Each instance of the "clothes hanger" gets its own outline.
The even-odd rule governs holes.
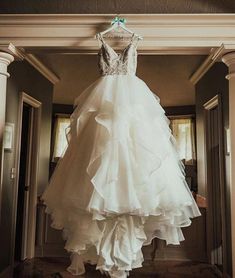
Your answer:
[[[98,38],[98,34],[104,35],[109,32],[120,28],[133,35],[134,33],[134,32],[125,26],[126,20],[125,18],[121,18],[118,16],[116,16],[111,22],[111,27],[110,27],[103,31],[98,33],[97,35],[96,33],[95,37],[96,39]],[[139,35],[135,33],[135,34],[138,38],[138,39],[142,40],[144,38]]]

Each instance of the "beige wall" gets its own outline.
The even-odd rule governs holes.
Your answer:
[[[195,105],[195,86],[190,82],[189,78],[199,65],[205,58],[205,56],[197,55],[138,55],[137,76],[143,80],[152,91],[160,97],[161,105],[166,106],[174,106]],[[60,82],[56,83],[54,87],[54,91],[53,102],[61,104],[73,104],[75,98],[85,89],[99,77],[98,64],[98,59],[97,55],[84,55],[40,54],[40,59],[61,78]]]

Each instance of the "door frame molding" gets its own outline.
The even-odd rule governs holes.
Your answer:
[[[208,101],[203,104],[204,112],[205,136],[205,157],[206,161],[205,166],[206,167],[205,171],[205,175],[207,186],[206,185],[207,213],[207,220],[206,224],[207,228],[207,250],[208,258],[210,263],[214,264],[214,260],[212,250],[212,242],[214,237],[213,230],[213,224],[212,219],[213,217],[211,212],[212,210],[211,187],[210,176],[207,174],[210,173],[210,159],[208,156],[208,152],[207,150],[209,142],[209,130],[211,129],[209,119],[209,114],[211,109],[218,107],[218,123],[219,131],[218,129],[219,139],[218,137],[219,143],[219,165],[220,173],[219,173],[221,196],[220,200],[221,204],[221,216],[223,249],[222,250],[223,274],[227,274],[227,251],[226,220],[226,206],[225,202],[226,198],[225,193],[225,163],[224,159],[225,157],[224,150],[223,125],[222,104],[221,95],[217,94]]]
[[[33,143],[32,160],[32,166],[30,176],[34,177],[31,181],[29,192],[29,213],[25,216],[28,217],[28,225],[30,228],[28,231],[28,236],[26,244],[26,254],[28,258],[33,258],[35,251],[35,244],[36,222],[37,196],[38,174],[38,167],[40,136],[41,119],[41,115],[42,103],[37,100],[26,93],[22,91],[19,95],[18,114],[17,142],[16,149],[15,169],[16,173],[14,184],[13,197],[12,233],[11,240],[12,238],[11,247],[11,265],[15,264],[14,263],[15,245],[16,228],[17,206],[19,176],[21,144],[22,119],[23,111],[23,104],[26,103],[34,108],[35,114],[33,117],[34,125],[34,134],[32,134],[34,145]]]

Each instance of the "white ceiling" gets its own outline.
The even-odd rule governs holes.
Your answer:
[[[160,97],[162,106],[170,106],[193,105],[195,102],[195,87],[190,83],[189,78],[191,75],[204,59],[204,56],[172,56],[174,55],[163,56],[139,55],[138,59],[137,76],[146,82],[152,91]],[[55,85],[54,90],[53,102],[63,104],[73,104],[74,99],[87,87],[94,81],[99,78],[99,74],[97,64],[97,56],[93,55],[44,54],[40,55],[40,59],[60,77],[61,81]]]

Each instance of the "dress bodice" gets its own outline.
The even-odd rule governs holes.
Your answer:
[[[99,70],[102,76],[103,75],[121,75],[119,74],[125,75],[130,74],[135,75],[137,66],[137,52],[136,48],[138,40],[140,39],[138,37],[134,32],[131,38],[130,42],[119,54],[109,45],[105,42],[101,34],[99,32],[98,34],[98,38],[101,43],[101,47],[98,53],[99,60],[98,62]]]

